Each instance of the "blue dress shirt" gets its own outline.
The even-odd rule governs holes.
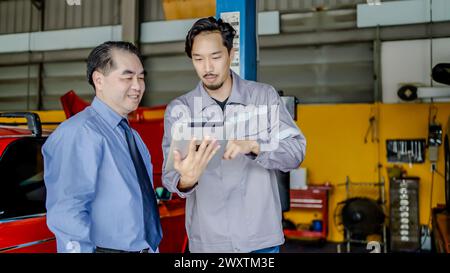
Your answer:
[[[96,97],[93,101],[91,106],[64,122],[49,136],[42,149],[44,160],[44,177],[47,190],[47,226],[56,235],[58,252],[93,252],[96,246],[107,248],[130,251],[137,251],[150,247],[145,239],[142,201],[142,197],[135,169],[127,144],[124,131],[119,125],[122,117]],[[137,145],[149,174],[153,173],[150,155],[144,143],[137,132],[133,130]],[[149,177],[152,184],[153,179]]]

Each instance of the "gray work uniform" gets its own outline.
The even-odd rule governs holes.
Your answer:
[[[237,115],[228,115],[227,109],[234,105],[245,107],[250,105],[274,107],[279,111],[277,123],[272,116],[268,117],[270,130],[277,126],[279,131],[277,148],[273,150],[262,151],[257,155],[238,155],[234,160],[226,160],[220,159],[218,166],[212,167],[208,165],[195,187],[187,192],[180,192],[177,188],[180,176],[176,171],[163,169],[162,183],[169,191],[173,192],[186,199],[186,228],[189,239],[189,248],[191,252],[249,252],[255,250],[283,244],[284,240],[282,225],[282,214],[275,170],[288,171],[298,168],[305,155],[306,141],[304,136],[293,120],[274,88],[266,84],[244,80],[232,71],[233,82],[231,94],[227,102],[223,118],[225,122]],[[216,109],[215,113],[223,113],[221,108],[208,94],[200,81],[195,89],[186,94],[175,99],[168,105],[165,114],[165,128],[162,146],[163,150],[165,165],[172,140],[172,126],[180,120],[180,115],[173,114],[174,109],[181,107],[185,109],[193,116],[201,114],[209,109]],[[268,143],[270,139],[261,140],[257,139],[260,144]],[[197,105],[201,100],[201,108]],[[194,101],[198,101],[196,107]]]

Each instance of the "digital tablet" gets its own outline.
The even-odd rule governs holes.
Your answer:
[[[167,171],[174,170],[174,151],[178,151],[181,155],[182,159],[186,158],[189,151],[190,140],[175,140],[173,139],[170,146],[169,151],[164,169]],[[221,163],[222,158],[227,144],[227,140],[217,140],[217,143],[221,146],[220,148],[213,157],[208,164],[207,168],[214,168],[218,167]],[[196,140],[197,150],[202,141],[202,140]]]

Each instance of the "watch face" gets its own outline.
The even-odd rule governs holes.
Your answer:
[[[155,189],[155,193],[158,200],[165,201],[171,200],[172,195],[170,191],[163,187],[158,187]]]

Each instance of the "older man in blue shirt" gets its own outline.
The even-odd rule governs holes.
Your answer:
[[[135,46],[126,42],[107,42],[93,49],[87,60],[87,74],[89,83],[94,87],[96,94],[91,106],[64,122],[50,135],[43,148],[45,172],[45,182],[47,189],[47,225],[56,236],[58,252],[158,252],[158,246],[162,237],[162,233],[156,200],[152,185],[152,167],[149,152],[138,133],[129,127],[126,115],[137,109],[145,90],[144,71],[141,58]]]

